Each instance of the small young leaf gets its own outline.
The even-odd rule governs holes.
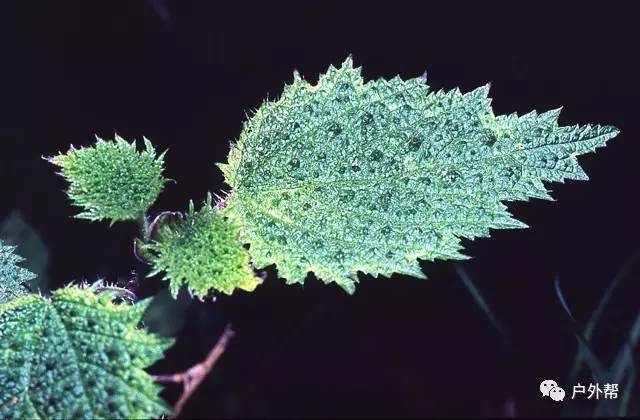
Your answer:
[[[84,211],[76,217],[94,221],[109,220],[113,223],[118,221],[131,220],[141,217],[153,203],[162,190],[166,181],[162,174],[163,169],[164,153],[158,156],[150,141],[144,138],[145,149],[138,153],[135,142],[129,143],[116,135],[114,141],[105,141],[99,138],[94,146],[77,149],[72,146],[66,154],[61,154],[47,159],[52,163],[62,168],[61,175],[70,182],[68,194],[74,205],[84,207]]]
[[[585,126],[561,127],[557,125],[558,109],[541,114],[496,116],[491,109],[487,85],[464,95],[459,90],[431,92],[424,78],[365,81],[348,58],[339,70],[331,66],[315,86],[295,75],[293,84],[286,87],[280,100],[264,103],[244,126],[238,142],[231,149],[227,164],[221,165],[226,181],[234,189],[224,213],[240,226],[242,243],[248,243],[254,264],[259,268],[276,263],[280,275],[292,283],[301,283],[310,270],[326,282],[334,281],[353,293],[358,271],[374,275],[400,273],[423,276],[416,259],[462,259],[460,238],[488,237],[490,229],[527,227],[509,214],[503,201],[550,198],[543,182],[587,178],[575,156],[595,150],[619,132],[612,126]]]
[[[230,294],[237,288],[252,291],[262,281],[254,275],[247,250],[239,243],[238,228],[227,220],[216,210],[212,208],[210,194],[199,210],[195,211],[192,201],[184,219],[167,223],[159,229],[157,239],[145,246],[145,250],[150,251],[150,258],[155,270],[149,275],[154,275],[162,271],[166,272],[165,279],[170,280],[171,294],[176,297],[182,284],[186,284],[190,293],[203,298],[211,289]]]
[[[16,265],[25,260],[14,253],[15,247],[9,246],[5,246],[0,239],[0,304],[6,303],[19,296],[25,295],[29,292],[22,283],[26,282],[35,278],[35,275],[26,269]]]
[[[49,301],[38,295],[29,295],[0,306],[0,418],[141,418],[159,417],[171,411],[157,394],[161,389],[143,369],[161,358],[165,349],[171,345],[171,340],[158,338],[136,327],[150,301],[143,301],[135,305],[111,303],[112,297],[107,293],[98,296],[89,290],[71,287],[55,291]]]

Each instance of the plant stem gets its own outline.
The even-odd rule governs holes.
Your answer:
[[[183,387],[183,392],[179,399],[174,406],[174,411],[171,418],[175,418],[179,416],[185,404],[214,366],[219,358],[225,351],[229,341],[234,334],[230,324],[228,324],[215,345],[204,360],[183,372],[153,376],[155,381],[161,383],[182,383]]]
[[[138,224],[141,234],[143,240],[146,241],[149,239],[149,221],[147,215],[143,212],[138,218],[137,220]]]

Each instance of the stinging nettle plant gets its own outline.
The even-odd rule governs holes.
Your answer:
[[[303,283],[310,272],[326,283],[334,282],[349,293],[355,292],[359,272],[375,276],[401,273],[424,278],[417,260],[463,259],[461,240],[489,236],[490,230],[528,227],[511,216],[504,202],[534,198],[551,199],[543,182],[588,179],[575,157],[595,150],[619,133],[613,126],[558,126],[559,109],[523,115],[493,115],[486,85],[464,94],[457,90],[432,92],[424,78],[364,81],[349,57],[339,69],[332,66],[313,85],[296,74],[278,100],[264,102],[246,122],[238,140],[232,144],[227,163],[219,164],[230,189],[214,202],[210,194],[200,207],[190,202],[186,213],[164,211],[151,218],[148,211],[168,180],[163,177],[164,153],[158,154],[147,138],[143,150],[116,135],[114,140],[98,140],[92,147],[75,148],[48,159],[69,183],[68,196],[82,210],[76,217],[97,221],[138,221],[142,233],[133,241],[136,256],[150,265],[149,277],[162,274],[175,298],[182,286],[199,299],[216,292],[231,294],[235,289],[254,290],[262,281],[255,271],[273,265],[288,284]],[[95,285],[67,286],[48,297],[26,293],[21,284],[33,277],[15,264],[20,261],[11,248],[0,247],[0,414],[4,417],[157,417],[172,411],[158,396],[161,387],[143,370],[159,358],[171,342],[147,332],[138,324],[149,300],[129,304],[123,291],[96,281]]]

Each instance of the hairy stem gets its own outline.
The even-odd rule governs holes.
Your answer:
[[[122,298],[126,299],[133,303],[138,300],[137,295],[132,291],[122,287],[113,286],[109,286],[105,285],[106,286],[100,286],[95,289],[95,294],[99,294],[107,291],[114,292]]]
[[[144,241],[147,241],[149,238],[150,227],[149,224],[149,220],[146,214],[145,215],[144,213],[139,216],[137,220],[141,235]]]

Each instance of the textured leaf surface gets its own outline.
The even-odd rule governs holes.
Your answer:
[[[488,237],[490,228],[520,228],[526,225],[512,218],[502,201],[550,198],[543,182],[587,178],[575,156],[595,150],[619,132],[612,126],[557,126],[558,110],[538,114],[495,116],[491,110],[487,85],[464,95],[458,90],[431,92],[423,78],[364,81],[348,59],[339,70],[331,66],[315,86],[296,76],[277,102],[265,102],[245,124],[238,142],[232,146],[227,165],[221,165],[227,182],[234,189],[225,213],[241,226],[242,240],[249,244],[254,265],[261,267],[276,263],[280,275],[291,283],[302,282],[310,270],[327,282],[334,281],[351,293],[355,289],[356,272],[389,275],[396,272],[422,276],[416,259],[462,259],[460,238]]]
[[[151,143],[145,138],[145,149],[138,153],[135,142],[129,143],[116,135],[115,141],[105,141],[99,138],[94,146],[77,149],[73,147],[65,154],[60,154],[49,159],[50,162],[62,168],[61,174],[69,181],[68,195],[74,204],[85,209],[76,217],[97,221],[106,219],[112,222],[136,219],[142,215],[153,203],[162,190],[166,181],[162,175],[164,154],[157,156]]]
[[[35,280],[29,282],[29,288],[33,291],[37,292],[39,291],[46,292],[50,290],[51,279],[48,271],[49,259],[49,253],[47,247],[38,231],[32,226],[28,222],[18,210],[14,210],[7,218],[0,223],[0,238],[3,238],[7,244],[17,246],[18,251],[25,261],[21,265],[31,272],[35,275]]]
[[[169,411],[158,395],[160,388],[143,369],[162,357],[163,351],[171,344],[170,340],[160,339],[136,328],[149,302],[144,301],[134,305],[112,303],[108,293],[97,296],[90,291],[72,287],[56,291],[49,302],[36,294],[22,297],[0,307],[0,418],[143,418],[158,417]]]
[[[176,297],[182,284],[186,284],[191,294],[202,297],[212,290],[230,294],[237,288],[252,291],[261,281],[253,274],[247,250],[241,245],[237,226],[229,222],[216,210],[211,207],[211,196],[209,196],[202,207],[196,212],[192,201],[184,219],[168,223],[160,228],[157,240],[146,246],[147,250],[151,251],[151,259],[155,270],[149,275],[154,275],[162,271],[166,272],[165,279],[170,280],[171,294]]]
[[[14,253],[15,247],[11,246],[6,246],[0,239],[0,304],[6,303],[19,296],[29,293],[22,283],[26,282],[35,278],[35,275],[26,269],[18,266],[24,259],[18,255]]]

